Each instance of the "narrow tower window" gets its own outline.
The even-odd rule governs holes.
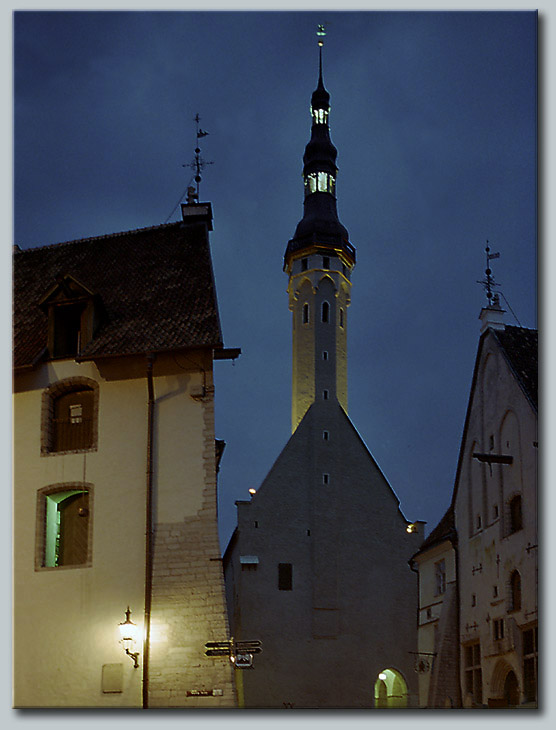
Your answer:
[[[301,269],[302,271],[306,271],[308,267],[308,262],[307,258],[303,258],[301,261]]]
[[[308,324],[309,322],[309,307],[308,303],[304,303],[302,313],[302,320],[303,324]]]
[[[340,308],[339,313],[339,326],[343,328],[344,326],[344,312],[343,308]]]
[[[330,258],[327,256],[323,256],[322,263],[323,261],[323,268],[327,270],[331,269],[330,268]]]
[[[322,354],[322,359],[326,361],[327,359],[328,361],[328,351],[323,351]]]
[[[521,610],[521,578],[519,572],[516,570],[514,570],[510,577],[510,611],[517,611]]]
[[[323,439],[324,441],[328,441],[329,439],[329,432],[326,430],[324,430],[323,433]]]
[[[522,503],[521,496],[518,494],[513,497],[510,501],[509,505],[510,517],[510,534],[522,529],[523,520],[522,517]]]
[[[323,473],[323,483],[324,485],[328,485],[330,482],[330,477],[328,473]]]
[[[329,391],[326,389],[324,390],[323,391],[323,400],[328,400],[329,395]]]
[[[329,321],[329,315],[330,307],[329,303],[325,301],[322,305],[322,322],[324,323],[328,323]]]

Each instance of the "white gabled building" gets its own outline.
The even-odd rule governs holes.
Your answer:
[[[216,515],[216,474],[222,443],[215,441],[213,360],[239,354],[223,348],[208,238],[212,218],[210,204],[183,205],[183,220],[166,225],[14,252],[14,452],[13,515],[14,525],[13,682],[15,707],[234,707],[233,678],[228,657],[206,658],[205,642],[229,638]],[[139,633],[136,642],[119,643],[118,624],[125,622],[128,606]]]
[[[504,324],[504,314],[496,296],[481,312],[482,327],[450,509],[413,558],[420,572],[419,650],[428,661],[431,669],[420,676],[420,704],[424,707],[536,707],[538,702],[538,592],[537,491],[537,331]],[[443,591],[435,590],[434,575],[441,560],[446,566],[446,584]]]

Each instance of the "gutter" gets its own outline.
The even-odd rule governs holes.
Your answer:
[[[153,379],[153,370],[154,356],[150,353],[147,357],[147,387],[148,393],[147,426],[146,475],[146,485],[145,568],[144,624],[143,663],[142,703],[143,710],[149,708],[149,675],[150,641],[152,594],[153,570],[153,472],[154,410],[155,405]]]

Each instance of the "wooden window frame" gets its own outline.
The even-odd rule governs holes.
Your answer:
[[[48,387],[42,394],[41,417],[41,456],[54,456],[62,454],[88,452],[98,450],[98,419],[99,397],[99,386],[97,382],[89,378],[78,376],[59,381]],[[55,422],[55,402],[67,393],[88,389],[93,392],[91,435],[90,445],[84,448],[64,450],[54,450],[53,446]]]
[[[92,567],[93,514],[94,490],[93,484],[88,482],[65,482],[52,484],[41,488],[37,491],[36,510],[35,553],[35,571],[55,571],[87,568]],[[82,563],[53,566],[45,566],[46,558],[45,553],[46,549],[47,511],[47,497],[62,492],[75,491],[86,491],[88,498],[87,507],[89,512],[88,517],[87,546],[87,559]]]

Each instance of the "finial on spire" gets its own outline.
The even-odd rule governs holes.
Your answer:
[[[322,23],[317,26],[317,34],[319,50],[319,84],[323,85],[322,84],[322,48],[324,44],[324,38],[326,34],[325,27]]]
[[[196,195],[190,186],[188,189],[188,202],[195,199],[199,200],[199,190],[201,179],[201,172],[204,168],[204,167],[214,163],[211,161],[205,161],[201,156],[201,150],[199,146],[199,140],[209,134],[208,132],[201,129],[199,125],[201,119],[198,112],[194,118],[196,125],[196,134],[197,144],[195,150],[195,157],[191,162],[183,165],[185,167],[189,167],[195,171],[194,179],[196,183]]]
[[[494,280],[490,266],[490,261],[500,257],[500,253],[490,253],[489,241],[487,239],[485,248],[486,260],[485,279],[476,282],[479,283],[484,287],[488,301],[488,306],[497,305],[499,302],[499,298],[498,294],[493,292],[492,288],[500,285]]]

